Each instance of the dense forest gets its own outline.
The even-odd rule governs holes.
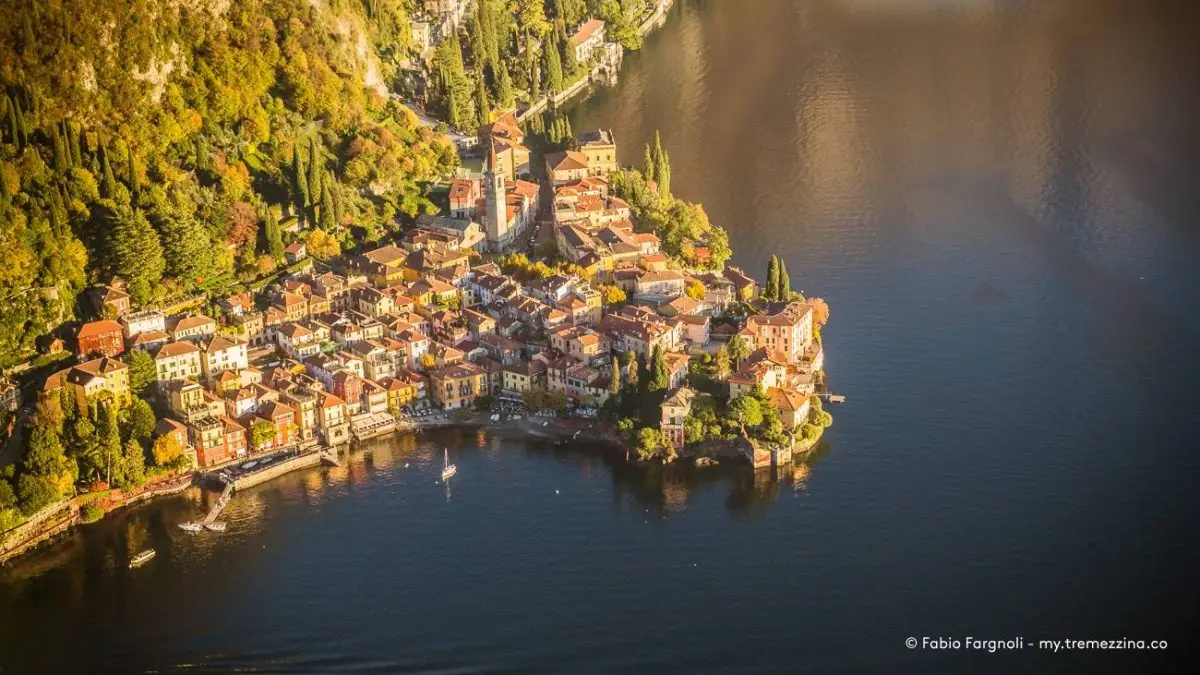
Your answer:
[[[532,102],[549,93],[558,93],[585,74],[586,64],[579,64],[567,34],[591,16],[605,21],[607,36],[631,50],[640,47],[641,37],[637,31],[637,19],[654,4],[644,0],[491,0],[475,3],[465,31],[465,41],[454,34],[439,44],[432,59],[434,76],[428,95],[433,110],[454,127],[468,131],[485,122],[490,110],[509,108],[519,102]],[[540,132],[541,118],[535,118],[533,132]]]
[[[116,276],[125,280],[135,305],[221,289],[263,275],[282,262],[281,252],[297,221],[324,235],[325,251],[337,250],[337,242],[377,238],[403,216],[429,209],[425,183],[452,170],[457,160],[453,147],[387,93],[409,53],[411,11],[404,0],[17,0],[0,4],[0,260],[0,367],[28,357],[37,336],[80,313],[80,291]]]

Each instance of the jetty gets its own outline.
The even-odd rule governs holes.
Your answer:
[[[833,394],[828,392],[824,392],[817,395],[824,402],[835,404],[840,404],[845,403],[846,399],[845,395]]]

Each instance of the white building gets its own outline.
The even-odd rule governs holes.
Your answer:
[[[248,367],[248,356],[246,343],[237,338],[217,334],[203,345],[201,353],[201,365],[204,378],[211,379],[225,371],[240,371]]]

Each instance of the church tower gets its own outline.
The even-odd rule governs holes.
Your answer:
[[[490,144],[488,162],[483,175],[486,206],[486,216],[485,229],[489,246],[492,251],[500,251],[508,231],[505,177],[498,164],[493,140]]]

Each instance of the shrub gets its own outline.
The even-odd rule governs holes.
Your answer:
[[[102,518],[105,513],[103,508],[94,503],[90,503],[81,508],[81,518],[84,523],[92,523]]]
[[[801,437],[806,441],[814,440],[819,434],[820,428],[815,425],[810,423],[806,423],[801,428]]]

